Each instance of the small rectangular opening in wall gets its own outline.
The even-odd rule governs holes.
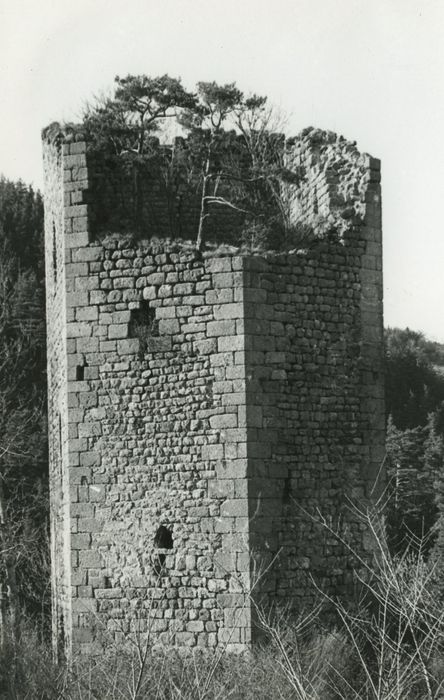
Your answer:
[[[286,479],[284,480],[282,496],[282,503],[285,505],[289,505],[292,500],[292,492],[291,473],[289,469]]]
[[[88,363],[84,357],[80,358],[81,360],[81,364],[77,365],[75,373],[76,381],[83,381],[85,378],[85,368],[88,367]]]
[[[59,619],[58,630],[57,650],[58,654],[58,663],[62,666],[66,659],[65,654],[65,639],[64,622],[64,618],[63,613],[60,613]]]
[[[138,309],[132,309],[129,324],[129,338],[138,338],[140,342],[141,351],[144,351],[148,340],[150,338],[159,336],[159,324],[155,314],[155,309],[150,307],[148,302],[142,301]]]
[[[54,287],[55,287],[57,283],[57,258],[56,235],[56,229],[54,221],[53,223],[53,230],[52,245],[53,243],[52,252],[53,273],[53,277]]]
[[[62,414],[58,413],[58,436],[57,434],[58,440],[58,450],[60,458],[61,458],[62,450],[62,424],[61,415]]]

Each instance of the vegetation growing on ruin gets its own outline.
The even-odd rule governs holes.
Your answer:
[[[222,85],[212,82],[199,82],[192,93],[185,90],[180,81],[166,75],[156,78],[129,75],[125,78],[116,77],[114,96],[93,101],[86,109],[82,125],[91,150],[106,156],[117,170],[123,168],[133,185],[131,194],[126,195],[134,201],[133,227],[142,219],[140,201],[143,196],[143,178],[156,171],[162,197],[168,202],[170,218],[170,235],[177,235],[175,223],[184,200],[194,208],[194,233],[197,249],[201,249],[208,237],[214,237],[221,216],[230,222],[238,234],[229,242],[254,248],[284,248],[299,246],[314,234],[307,226],[295,225],[290,219],[285,187],[296,176],[284,166],[284,135],[276,131],[282,128],[283,121],[269,105],[266,97],[254,95],[246,96],[234,83]],[[187,137],[175,141],[170,137],[175,132]],[[172,130],[170,120],[177,125]],[[162,145],[156,136],[162,137]]]

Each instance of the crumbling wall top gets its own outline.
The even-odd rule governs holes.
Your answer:
[[[366,235],[365,226],[369,203],[380,207],[380,161],[358,150],[356,143],[332,132],[310,127],[287,139],[275,137],[277,145],[276,166],[278,189],[275,202],[269,203],[276,211],[270,232],[264,236],[261,215],[251,227],[251,216],[240,206],[214,206],[210,210],[207,225],[206,242],[211,245],[226,245],[241,249],[245,247],[251,252],[268,249],[283,250],[300,249],[319,240],[336,238],[339,242],[352,244]],[[89,230],[92,237],[102,237],[111,233],[130,233],[142,240],[153,237],[192,240],[196,237],[201,206],[199,176],[189,172],[180,153],[186,153],[190,142],[185,138],[177,137],[171,145],[161,144],[157,138],[150,136],[151,149],[148,157],[130,153],[116,155],[100,148],[100,144],[89,142],[82,124],[62,124],[54,122],[42,131],[43,142],[68,156],[86,153],[87,189],[84,193],[84,203],[88,204]],[[234,151],[238,151],[241,138],[232,131]],[[230,200],[230,182],[222,183],[226,200]],[[170,165],[176,159],[175,172]]]

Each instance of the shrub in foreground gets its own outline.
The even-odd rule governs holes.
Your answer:
[[[54,665],[48,648],[40,643],[28,625],[16,641],[5,645],[0,656],[0,697],[18,700],[32,699],[107,700],[271,700],[275,699],[318,700],[441,700],[444,696],[444,612],[436,591],[435,567],[424,559],[420,542],[413,543],[401,556],[392,557],[380,535],[382,528],[376,519],[366,515],[368,527],[373,531],[376,546],[373,566],[362,560],[362,574],[356,575],[362,592],[353,609],[336,600],[325,599],[335,609],[336,623],[327,627],[317,609],[291,622],[285,615],[268,618],[258,609],[257,618],[265,633],[263,645],[248,653],[238,656],[219,650],[213,652],[194,650],[164,649],[156,652],[149,643],[144,647],[133,634],[119,649],[110,647],[103,655],[89,659],[75,659],[70,669]]]

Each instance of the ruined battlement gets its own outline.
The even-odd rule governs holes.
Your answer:
[[[237,218],[215,220],[207,249],[198,254],[189,241],[195,239],[194,204],[182,199],[167,202],[148,171],[139,174],[137,207],[130,179],[115,161],[90,152],[80,133],[65,134],[53,129],[44,134],[45,200],[53,610],[54,637],[60,648],[90,651],[110,639],[121,640],[136,630],[164,644],[242,649],[255,638],[254,605],[290,605],[295,611],[314,600],[308,573],[328,592],[342,593],[352,586],[354,562],[343,544],[333,539],[311,517],[317,510],[340,527],[358,554],[371,547],[365,528],[349,508],[349,500],[366,503],[377,493],[384,447],[381,202],[379,161],[357,151],[355,144],[331,133],[310,129],[286,144],[286,166],[291,174],[287,192],[294,221],[310,224],[315,234],[308,246],[257,253],[236,244]]]
[[[69,206],[88,207],[88,230],[91,240],[109,233],[128,233],[139,239],[166,238],[195,240],[200,206],[199,186],[191,171],[182,165],[190,148],[187,139],[177,137],[171,145],[161,144],[157,138],[151,136],[149,154],[140,157],[131,152],[117,156],[96,144],[87,143],[79,126],[66,129],[55,123],[42,132],[46,148],[64,152],[66,165],[71,163],[81,195],[74,195],[69,200]],[[331,132],[308,128],[297,137],[286,139],[281,135],[274,135],[276,158],[283,172],[282,185],[282,202],[288,210],[291,222],[312,228],[315,238],[322,238],[327,231],[335,231],[342,240],[348,236],[356,236],[369,213],[370,200],[380,184],[380,161],[358,151],[355,143]],[[239,248],[244,217],[241,212],[221,206],[211,215],[207,233],[207,242],[215,244],[229,244]],[[241,160],[245,155],[242,150],[243,140],[233,132],[229,134],[234,159]],[[285,249],[297,247],[298,241],[288,240],[274,248]],[[84,216],[86,208],[71,209],[73,219]],[[72,220],[72,226],[82,226],[81,222]],[[70,192],[69,183],[65,189]]]

